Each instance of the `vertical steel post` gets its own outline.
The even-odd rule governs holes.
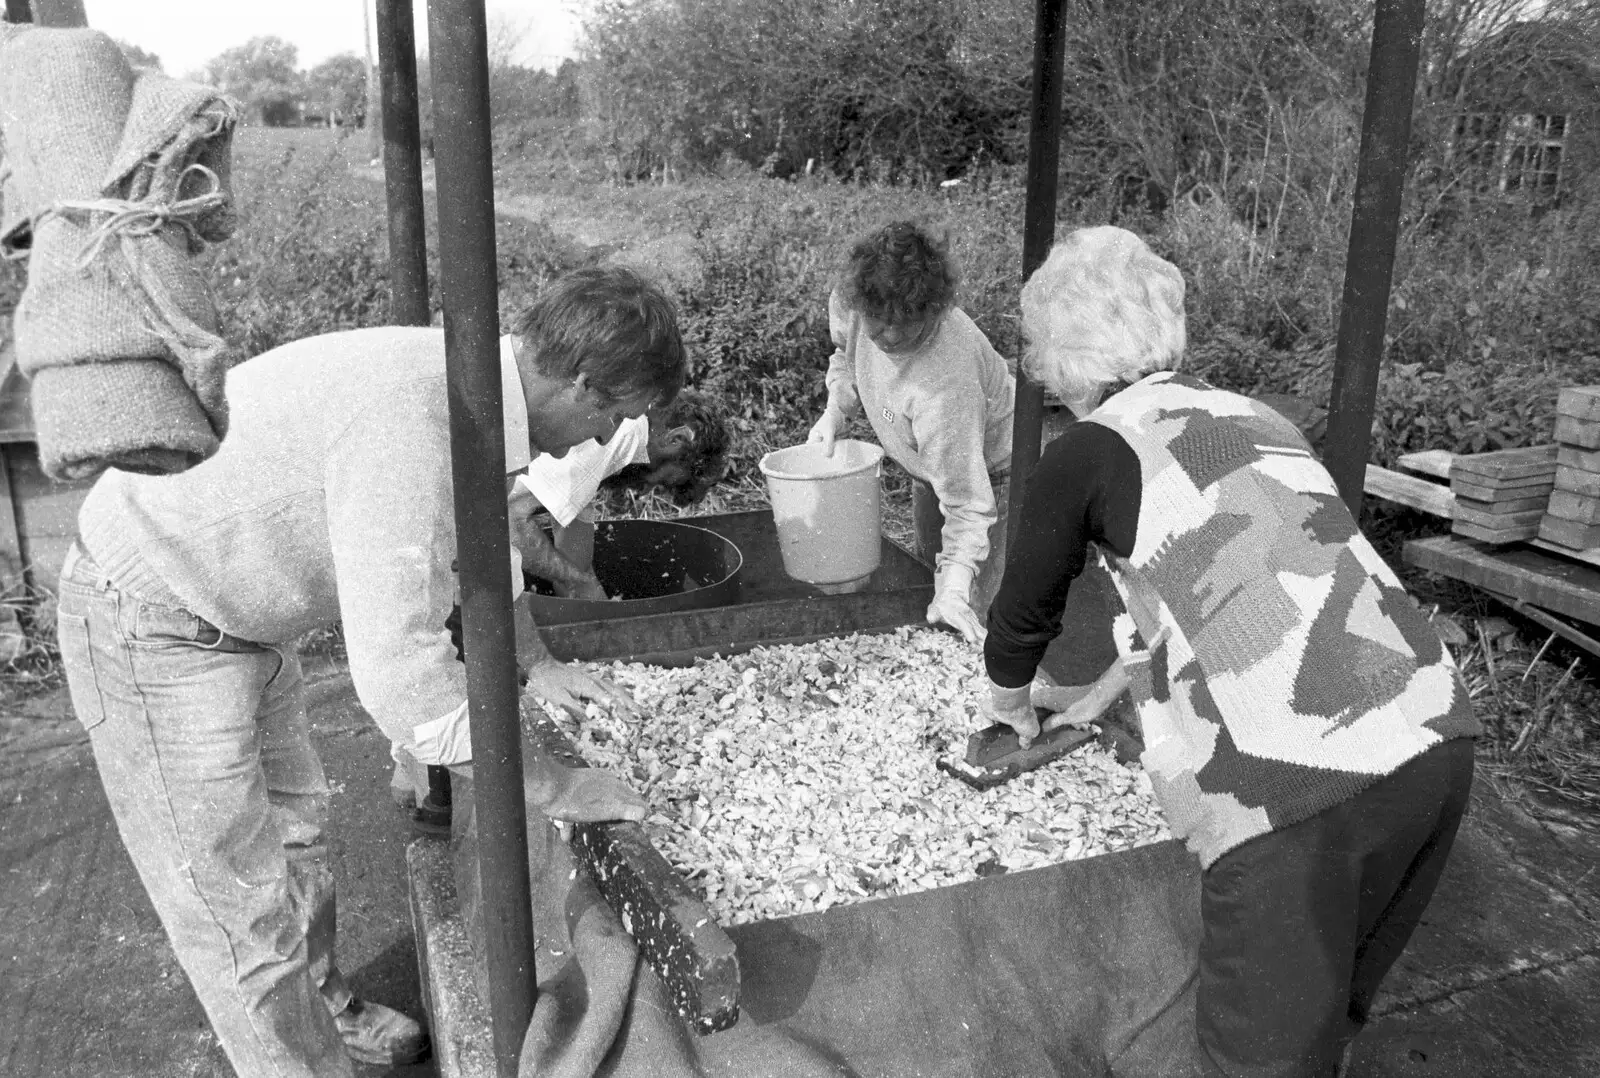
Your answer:
[[[484,0],[428,0],[429,29],[438,153],[436,159],[441,285],[444,311],[460,578],[483,904],[483,924],[495,1058],[501,1078],[516,1076],[522,1042],[531,1016],[536,986],[514,634],[508,582],[509,536],[505,488],[504,431],[500,373],[495,230]]]
[[[1370,58],[1351,227],[1324,456],[1325,463],[1349,509],[1359,520],[1377,387],[1383,355],[1385,330],[1407,162],[1413,102],[1426,0],[1377,0]]]
[[[5,20],[14,24],[33,22],[33,17],[30,7],[29,0],[5,0]]]
[[[1064,0],[1036,0],[1036,17],[1029,146],[1027,166],[1023,258],[1024,281],[1046,259],[1054,239],[1058,182],[1064,43],[1063,20]],[[1021,514],[1030,475],[1040,456],[1043,412],[1043,387],[1018,373],[1013,426],[1010,504],[1008,519],[1008,548],[1014,547],[1020,536]]]
[[[387,201],[392,324],[426,326],[429,322],[428,289],[415,39],[412,0],[377,0],[377,34],[382,103],[383,156]]]
[[[83,0],[32,0],[33,19],[39,25],[45,27],[68,28],[79,28],[88,26]]]

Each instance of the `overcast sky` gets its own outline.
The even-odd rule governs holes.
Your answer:
[[[346,51],[364,57],[363,6],[376,18],[371,0],[175,0],[84,0],[89,25],[159,56],[168,75],[183,76],[196,71],[216,55],[255,36],[276,35],[298,46],[300,66],[307,69],[332,55]],[[572,0],[486,0],[491,19],[498,14],[527,29],[521,60],[530,65],[552,66],[573,53],[577,24]],[[426,49],[426,0],[413,0],[419,50]]]

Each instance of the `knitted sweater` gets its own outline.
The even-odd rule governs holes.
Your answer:
[[[934,337],[913,354],[887,355],[871,341],[863,318],[834,293],[829,300],[830,331],[835,348],[826,377],[830,402],[848,414],[861,407],[885,452],[912,476],[932,486],[944,518],[937,569],[954,562],[977,574],[989,552],[988,532],[997,514],[990,474],[1009,470],[1015,379],[980,329],[959,307],[948,311]]]
[[[1183,837],[1204,866],[1251,838],[1295,823],[1347,799],[1435,744],[1480,732],[1458,672],[1429,622],[1355,525],[1330,479],[1293,426],[1271,409],[1188,377],[1162,372],[1115,395],[1086,419],[1119,435],[1138,460],[1137,527],[1126,557],[1092,534],[1126,606],[1112,627],[1143,728],[1145,765],[1175,833]],[[1013,624],[1024,627],[1003,590],[991,618],[991,670]],[[1116,508],[1098,503],[1083,518],[1115,523]],[[1083,483],[1112,499],[1091,475]]]
[[[443,331],[431,328],[383,327],[323,335],[287,344],[232,368],[226,385],[234,423],[218,454],[182,474],[157,478],[110,470],[93,486],[79,513],[81,544],[116,584],[149,600],[182,606],[238,638],[280,645],[342,620],[354,688],[367,711],[398,747],[411,748],[416,727],[456,712],[466,699],[465,679],[444,623],[452,607],[456,542]],[[526,401],[505,340],[500,350],[508,473],[527,466],[530,450]]]

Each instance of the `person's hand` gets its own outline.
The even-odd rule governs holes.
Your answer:
[[[1120,659],[1115,659],[1092,685],[1070,687],[1054,686],[1040,693],[1038,682],[1035,683],[1033,697],[1037,705],[1054,713],[1045,720],[1042,728],[1047,731],[1063,726],[1082,726],[1098,721],[1128,687],[1129,681]]]
[[[832,456],[838,436],[844,425],[844,416],[838,408],[831,404],[825,408],[822,415],[811,428],[807,440],[808,444],[822,444],[825,455]]]
[[[528,670],[525,694],[532,694],[580,718],[585,715],[584,702],[591,701],[610,708],[628,718],[639,718],[638,706],[627,692],[607,679],[594,677],[575,667],[549,657],[533,663]]]
[[[552,820],[570,823],[590,823],[643,820],[650,810],[645,798],[618,777],[606,771],[589,768],[570,768],[553,764],[548,766],[531,768],[524,788],[527,802]]]
[[[607,601],[609,597],[595,575],[591,573],[573,583],[555,585],[555,591],[559,597],[601,601]]]
[[[1011,727],[1017,733],[1019,745],[1025,749],[1040,734],[1040,725],[1031,699],[1030,688],[1026,685],[1014,688],[1004,688],[989,680],[987,693],[980,705],[981,716],[992,724],[1003,724]]]
[[[968,597],[972,573],[959,565],[947,565],[937,574],[934,597],[926,612],[926,621],[931,625],[942,623],[959,632],[969,643],[982,644],[985,639],[985,630],[969,603]]]

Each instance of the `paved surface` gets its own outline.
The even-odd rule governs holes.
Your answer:
[[[9,1078],[223,1076],[231,1073],[173,956],[117,836],[84,739],[59,692],[8,708],[0,717],[0,1074]],[[1358,1043],[1354,1075],[1586,1078],[1600,1072],[1600,833],[1537,823],[1481,788],[1437,900],[1411,948],[1387,984],[1378,1019]],[[387,800],[388,745],[356,703],[346,673],[326,663],[307,670],[315,738],[334,786],[333,854],[340,883],[340,959],[360,993],[418,1012],[420,995],[405,884],[406,822]],[[427,1065],[392,1072],[410,1078],[435,1074]],[[384,1073],[365,1067],[362,1078]]]
[[[84,737],[61,691],[0,714],[0,1074],[10,1078],[207,1078],[233,1075],[175,958],[116,832]],[[307,663],[307,679],[315,739],[334,790],[332,852],[340,888],[338,958],[358,994],[421,1014],[416,958],[405,884],[404,848],[410,825],[388,799],[388,743],[357,704],[343,669]],[[360,1078],[389,1074],[413,1078],[436,1074],[432,1063],[406,1068],[357,1067]]]

